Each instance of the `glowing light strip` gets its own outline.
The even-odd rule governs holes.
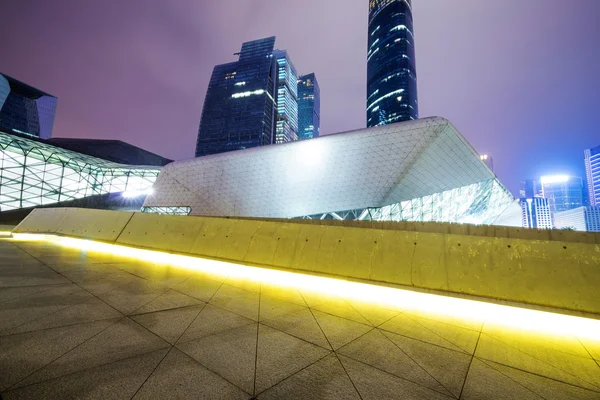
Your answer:
[[[283,287],[297,289],[366,302],[371,304],[411,310],[474,321],[500,325],[527,331],[564,335],[571,335],[600,340],[600,320],[591,319],[471,300],[419,292],[344,280],[235,264],[219,261],[133,248],[96,242],[87,240],[46,235],[26,234],[14,234],[15,240],[45,240],[64,247],[134,258],[157,264],[168,265],[217,275],[229,278],[238,278],[272,284]]]
[[[0,231],[0,236],[11,236],[12,234],[12,232],[10,231]]]

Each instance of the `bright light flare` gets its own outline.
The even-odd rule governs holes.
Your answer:
[[[481,322],[534,332],[583,337],[600,341],[600,320],[578,317],[459,298],[412,291],[345,280],[242,265],[219,261],[102,243],[87,240],[46,235],[14,234],[15,240],[45,240],[64,247],[134,258],[157,264],[163,264],[213,274],[227,278],[235,278],[270,284],[285,288],[292,288],[359,301],[379,306],[398,308],[434,315],[457,318],[469,321]]]
[[[0,231],[0,237],[9,237],[13,234],[12,233],[11,231]]]
[[[139,197],[144,196],[149,196],[153,193],[153,189],[151,188],[146,190],[132,191],[127,191],[122,193],[123,198],[128,198],[130,199]]]
[[[550,176],[542,176],[540,180],[542,184],[544,184],[565,183],[569,181],[570,177],[571,176],[565,175],[552,175]]]

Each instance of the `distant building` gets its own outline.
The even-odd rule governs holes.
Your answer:
[[[417,77],[415,55],[415,42],[411,4],[411,0],[369,0],[367,71],[367,106],[366,111],[367,127],[379,126],[418,118]]]
[[[528,179],[521,181],[520,194],[520,198],[527,198],[542,197],[541,188],[536,180],[532,179]]]
[[[600,206],[587,206],[561,212],[557,212],[554,216],[554,226],[559,229],[566,228],[572,228],[579,231],[600,232]]]
[[[539,197],[533,198],[521,198],[519,201],[522,211],[522,225],[524,228],[547,229],[553,229],[552,216],[548,199]]]
[[[585,156],[585,164],[587,184],[589,200],[589,205],[594,206],[600,206],[600,146],[585,150],[584,154]]]
[[[320,89],[315,74],[311,73],[306,75],[300,76],[298,80],[298,117],[299,121],[298,138],[301,140],[320,136]]]
[[[26,136],[46,139],[51,138],[57,104],[57,98],[42,91],[8,76],[0,73],[0,131],[11,134],[18,134]]]
[[[286,50],[274,50],[273,57],[277,63],[277,91],[276,100],[277,110],[275,143],[286,143],[292,141],[298,140],[298,111],[297,72]]]
[[[480,159],[490,168],[490,170],[494,171],[494,167],[493,158],[490,156],[486,154],[482,155],[480,155]]]
[[[205,99],[196,146],[196,157],[271,144],[275,139],[275,121],[277,117],[276,102],[278,74],[277,63],[273,56],[275,36],[263,39],[243,43],[238,61],[216,66],[213,71]]]
[[[550,211],[554,213],[574,209],[584,205],[584,193],[583,182],[581,178],[564,175],[556,175],[552,176],[543,176],[541,179],[542,193],[543,197],[549,200]]]

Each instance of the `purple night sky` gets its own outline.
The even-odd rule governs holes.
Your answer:
[[[169,158],[184,159],[192,157],[206,88],[214,65],[235,60],[242,42],[276,34],[278,48],[287,49],[300,74],[316,72],[321,88],[321,119],[323,135],[365,127],[366,55],[368,0],[104,0],[100,1],[64,0],[7,0],[0,3],[0,71],[57,96],[59,101],[53,136],[121,139]],[[565,171],[583,176],[583,149],[600,145],[600,26],[600,0],[413,0],[421,117],[437,115],[448,118],[478,151],[493,155],[497,175],[512,191],[517,193],[520,179]]]

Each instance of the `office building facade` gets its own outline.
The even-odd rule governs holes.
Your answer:
[[[520,198],[527,198],[542,197],[541,189],[537,180],[531,179],[528,179],[521,181],[520,190]]]
[[[584,154],[587,185],[589,200],[589,205],[594,206],[600,206],[600,146],[585,150]]]
[[[542,190],[542,196],[549,201],[550,211],[553,213],[565,211],[577,208],[584,205],[584,188],[582,178],[564,175],[554,175],[552,176],[544,176],[540,179]]]
[[[0,130],[7,133],[46,139],[51,138],[57,104],[57,98],[42,91],[8,76],[0,73]]]
[[[298,116],[299,121],[298,136],[299,140],[319,137],[320,133],[320,90],[317,79],[314,73],[300,76],[298,80]]]
[[[600,232],[600,206],[585,206],[570,210],[556,213],[554,216],[554,226],[559,229],[574,229],[579,231]]]
[[[298,140],[298,111],[297,72],[286,50],[275,50],[272,57],[276,60],[277,66],[277,89],[276,102],[277,110],[275,134],[275,143],[286,143],[292,141]]]
[[[277,117],[276,101],[278,74],[277,62],[273,56],[275,37],[261,39],[244,43],[237,62],[219,65],[214,68],[206,95],[199,130],[196,147],[196,157],[272,144],[275,138],[275,121]]]
[[[411,0],[370,0],[369,7],[367,70],[367,127],[371,127],[409,120],[418,119],[417,78]]]
[[[521,198],[519,202],[522,212],[522,227],[536,229],[552,229],[553,226],[552,215],[550,208],[548,199],[539,197],[532,198]]]

